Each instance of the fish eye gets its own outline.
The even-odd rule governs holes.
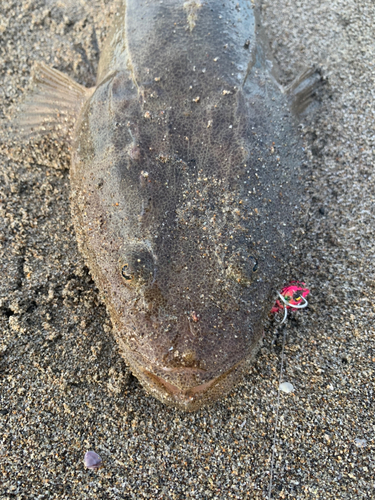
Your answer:
[[[233,279],[241,285],[246,287],[250,286],[255,278],[255,274],[258,270],[258,259],[254,255],[250,255],[246,254],[246,251],[241,250],[234,253],[228,260],[226,269],[227,275]]]
[[[134,276],[134,273],[131,273],[130,269],[129,268],[129,264],[127,263],[123,265],[121,269],[121,274],[123,278],[127,281],[129,281],[133,280]]]
[[[155,266],[153,257],[148,250],[141,247],[130,247],[124,254],[120,256],[118,263],[118,269],[124,282],[132,286],[138,283],[149,283],[153,280]]]

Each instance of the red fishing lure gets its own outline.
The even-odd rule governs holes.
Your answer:
[[[279,299],[276,300],[275,304],[272,308],[270,312],[273,313],[277,313],[284,310],[284,318],[283,322],[285,321],[288,309],[298,309],[302,308],[307,307],[308,304],[306,298],[310,291],[306,286],[304,282],[292,281],[283,288],[279,294]]]

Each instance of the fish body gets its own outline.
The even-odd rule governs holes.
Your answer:
[[[269,70],[266,45],[260,33],[259,23],[250,1],[186,1],[166,0],[159,2],[128,0],[119,14],[100,58],[96,88],[82,92],[73,137],[71,176],[71,205],[78,242],[112,319],[115,335],[127,363],[146,389],[161,401],[185,410],[194,410],[227,394],[240,377],[256,350],[262,335],[264,321],[274,301],[282,276],[282,269],[292,250],[290,243],[294,221],[298,217],[301,188],[299,170],[303,156],[288,97],[281,92]]]

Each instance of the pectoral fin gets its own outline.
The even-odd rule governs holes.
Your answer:
[[[324,84],[326,83],[318,69],[310,68],[303,72],[287,87],[283,88],[283,91],[288,95],[291,109],[294,114],[299,115],[305,111],[312,103],[316,102],[318,96]]]
[[[83,104],[93,92],[94,88],[88,89],[77,83],[65,74],[42,63],[35,64],[33,79],[33,88],[21,105],[16,117],[11,126],[19,139],[23,140],[38,139],[46,135],[52,134],[57,138],[70,139],[70,133],[73,129]]]

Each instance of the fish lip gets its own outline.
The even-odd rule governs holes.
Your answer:
[[[202,396],[213,391],[214,387],[230,375],[234,371],[240,367],[246,361],[243,359],[237,363],[225,372],[212,379],[205,383],[190,387],[186,389],[182,389],[144,368],[141,368],[141,372],[154,389],[160,393],[161,388],[163,390],[165,402],[169,402],[188,410],[190,406],[194,410],[206,403],[202,400]],[[178,370],[178,372],[191,372],[197,371],[196,369],[188,368],[184,370]]]
[[[215,370],[195,367],[182,366],[176,367],[168,367],[161,363],[152,360],[134,348],[132,349],[124,349],[126,359],[132,369],[133,367],[137,373],[146,371],[164,380],[164,374],[167,375],[197,375],[204,380],[210,379],[206,382],[204,381],[202,385],[209,382],[214,379],[208,377]],[[233,368],[241,364],[246,360],[246,356],[235,361],[235,364],[226,363],[222,368],[226,369],[224,373],[218,373],[215,378],[222,377],[225,373],[229,373]],[[177,386],[180,391],[182,388]],[[215,369],[216,373],[219,371]]]
[[[175,385],[169,382],[163,378],[145,369],[142,369],[143,374],[150,379],[154,381],[159,385],[165,388],[166,391],[174,398],[183,400],[192,398],[191,397],[195,394],[201,393],[211,387],[215,381],[217,377],[203,384],[198,385],[190,387],[187,389],[182,389]],[[178,373],[183,373],[183,370],[178,370]],[[189,372],[192,370],[188,368]]]
[[[251,357],[248,352],[242,353],[242,357],[223,372],[208,380],[210,374],[210,370],[207,371],[197,368],[188,367],[174,368],[163,367],[159,365],[153,366],[150,360],[137,350],[131,349],[126,349],[126,359],[132,372],[139,380],[141,384],[148,393],[166,405],[174,407],[185,412],[191,412],[196,411],[205,406],[210,405],[221,399],[231,391],[243,372],[249,360],[253,358],[258,349],[254,346],[259,343],[259,338],[250,349]],[[195,374],[204,375],[207,381],[202,384],[185,388],[179,387],[165,380],[163,375],[190,374]]]

